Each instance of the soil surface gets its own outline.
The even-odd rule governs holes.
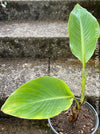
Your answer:
[[[78,115],[78,117],[76,121],[75,122],[71,122],[68,120],[69,114],[72,109],[72,107],[68,110],[63,112],[59,115],[51,119],[51,121],[52,125],[59,134],[90,134],[92,133],[94,129],[95,121],[94,117],[91,111],[90,112],[87,108],[83,107],[81,109]]]

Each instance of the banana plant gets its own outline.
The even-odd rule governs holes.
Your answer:
[[[59,79],[58,78],[46,76],[37,78],[26,83],[21,86],[14,92],[11,95],[6,101],[0,110],[7,114],[18,117],[28,119],[47,119],[55,116],[59,114],[63,111],[66,110],[71,107],[74,99],[76,103],[76,107],[74,107],[73,112],[73,120],[76,120],[78,112],[75,111],[81,109],[81,105],[84,103],[85,93],[86,76],[87,76],[85,69],[86,64],[93,54],[96,47],[96,43],[99,37],[100,32],[99,34],[100,28],[99,30],[99,25],[95,17],[84,8],[77,4],[74,8],[70,14],[68,24],[68,30],[70,42],[70,47],[73,54],[74,55],[81,61],[82,65],[82,89],[81,96],[80,100],[77,100],[72,92],[66,83]]]
[[[82,65],[82,90],[81,99],[81,103],[83,103],[84,97],[84,92],[86,81],[86,75],[87,75],[85,71],[85,66],[86,64],[93,54],[96,47],[96,43],[99,37],[99,25],[95,17],[91,16],[93,15],[91,14],[85,9],[78,5],[76,5],[74,9],[71,13],[69,19],[68,27],[70,42],[70,47],[73,54],[81,61]]]

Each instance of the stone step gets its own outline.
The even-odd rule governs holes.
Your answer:
[[[80,96],[81,90],[81,77],[82,73],[81,68],[81,63],[77,60],[73,59],[69,60],[64,59],[60,60],[40,59],[42,60],[30,58],[20,59],[16,58],[12,59],[0,58],[0,100],[4,100],[13,92],[20,86],[26,82],[32,79],[42,76],[48,76],[48,75],[56,77],[66,82],[75,95],[76,96]],[[89,96],[100,97],[100,83],[99,74],[97,71],[96,62],[94,61],[90,61],[87,65],[86,67],[87,75],[86,91],[85,93],[89,98]]]
[[[43,58],[49,58],[47,57],[56,58],[73,58],[73,56],[69,48],[69,41],[67,29],[67,24],[66,22],[58,21],[58,22],[38,21],[18,22],[20,21],[16,22],[15,21],[11,22],[0,22],[0,57],[18,57],[24,57]],[[99,55],[99,46],[98,44],[97,49],[98,49],[96,55],[100,56]],[[94,55],[95,57],[95,54]]]
[[[43,75],[47,76],[49,72],[48,71],[48,59],[42,60],[43,59],[39,60],[33,59],[26,58],[28,59],[21,58],[23,59],[10,59],[0,58],[0,101],[3,98],[7,98],[12,92],[20,86],[25,83],[25,82],[40,76],[45,76]]]
[[[4,21],[5,22],[0,22],[0,37],[11,37],[18,38],[22,37],[20,38],[29,37],[38,37],[36,38],[43,37],[41,38],[45,37],[49,38],[56,37],[68,37],[67,28],[67,23],[62,21],[63,22],[59,21],[60,22],[52,21],[19,21],[15,22],[17,21],[10,22]]]
[[[0,56],[3,57],[29,57],[40,58],[53,57],[66,56],[70,55],[68,44],[68,38],[67,27],[67,23],[63,22],[43,22],[35,21],[31,21],[29,22],[0,22],[0,28],[1,26],[0,35]]]
[[[48,128],[48,124],[47,120],[27,120],[18,118],[10,117],[8,118],[7,116],[6,118],[4,117],[2,118],[0,118],[0,134],[54,134],[50,128],[49,126]]]
[[[100,10],[100,0],[67,0],[46,0],[48,1],[42,0],[24,0],[8,0],[7,4],[8,3],[6,8],[4,8],[0,6],[0,20],[2,21],[7,20],[5,21],[20,20],[68,20],[69,15],[71,11],[75,5],[77,3],[81,4],[81,5],[89,10],[96,18],[100,19],[100,14],[99,16]]]

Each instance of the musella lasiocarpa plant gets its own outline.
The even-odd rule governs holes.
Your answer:
[[[55,116],[59,114],[63,111],[66,110],[71,107],[74,99],[76,103],[76,105],[73,109],[73,113],[72,118],[68,118],[73,121],[77,119],[77,117],[78,113],[81,108],[82,104],[84,103],[85,93],[85,87],[87,74],[85,70],[85,68],[86,64],[93,54],[96,47],[96,43],[99,37],[100,32],[99,34],[100,28],[99,30],[99,25],[95,17],[84,8],[77,4],[74,8],[70,14],[68,24],[68,30],[70,42],[70,47],[73,54],[81,61],[82,65],[82,89],[81,96],[80,100],[77,100],[72,92],[66,83],[61,80],[54,77],[44,76],[45,77],[40,77],[36,79],[30,81],[21,86],[13,93],[11,95],[6,101],[2,107],[1,110],[5,113],[14,116],[22,118],[31,119],[47,119]]]

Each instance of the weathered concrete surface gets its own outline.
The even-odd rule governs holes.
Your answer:
[[[48,128],[48,124],[47,120],[38,120],[40,121],[36,120],[38,121],[34,120],[28,120],[15,118],[9,117],[11,118],[0,118],[0,134],[53,134],[49,127]]]
[[[67,83],[70,88],[75,95],[76,96],[80,96],[81,92],[81,77],[82,73],[81,64],[77,59],[76,61],[74,60],[68,59],[70,60],[63,59],[62,61],[60,60],[56,61],[58,60],[51,60],[50,75],[50,76],[54,76],[61,79],[62,80]],[[87,96],[91,96],[100,97],[100,73],[97,72],[98,68],[96,66],[97,63],[94,61],[90,61],[87,65],[86,67],[87,75],[86,90],[85,95]]]
[[[54,60],[53,62],[52,58],[50,62],[47,60],[49,59],[39,60],[30,59],[26,58],[28,59],[0,59],[0,98],[2,101],[2,98],[6,98],[21,85],[28,81],[37,77],[44,76],[44,75],[48,76],[50,72],[50,76],[54,76],[61,79],[62,80],[67,83],[70,88],[76,96],[80,96],[81,88],[81,65],[79,61],[70,59],[68,60],[64,59],[60,60]],[[87,74],[86,91],[86,96],[91,96],[100,97],[100,73],[98,73],[95,63],[98,64],[94,61],[92,61],[87,64],[86,72],[87,70]],[[50,66],[49,64],[50,63]]]
[[[10,38],[6,37],[8,38],[0,38],[0,57],[5,58],[9,57],[11,58],[15,57],[15,58],[19,57],[23,58],[21,57],[28,57],[39,58],[43,58],[53,57],[55,58],[60,57],[64,57],[68,58],[73,56],[72,55],[70,51],[69,47],[68,43],[69,44],[68,38],[44,38],[46,37],[42,38],[33,38],[35,37],[31,38],[30,37],[28,38]]]
[[[2,8],[0,5],[0,20],[6,20],[10,21],[15,20],[68,20],[69,15],[71,11],[77,2],[81,4],[81,5],[89,10],[96,18],[100,19],[100,14],[99,16],[100,10],[100,1],[98,0],[66,0],[49,0],[45,1],[33,0],[29,1],[25,0],[24,1],[14,0],[8,0],[8,3],[6,8]]]
[[[7,97],[20,86],[26,82],[30,80],[41,76],[48,75],[48,60],[44,59],[46,60],[38,60],[30,59],[26,58],[28,59],[0,59],[0,97],[1,101],[2,99]]]
[[[11,22],[12,23],[2,22],[0,24],[1,29],[0,32],[0,57],[32,57],[36,58],[53,57],[61,57],[59,56],[70,57],[72,54],[70,52],[68,44],[69,43],[68,38],[67,27],[67,23],[63,22],[36,22],[32,21],[32,22]]]
[[[3,21],[5,22],[0,22],[0,37],[4,38],[5,37],[10,37],[8,38],[13,37],[13,38],[28,37],[38,37],[36,38],[43,37],[49,38],[56,37],[68,37],[67,23],[66,22],[62,22],[60,21],[58,22],[52,21],[46,22],[48,21],[43,22],[45,21],[41,22],[43,21],[24,21],[20,22],[22,21],[13,22],[15,21],[11,22],[7,22]]]
[[[70,50],[69,45],[69,41],[67,29],[67,23],[65,22],[43,22],[35,21],[32,21],[28,22],[0,22],[0,57],[27,57],[42,58],[46,58],[50,57],[55,58],[61,57],[59,58],[73,58],[73,56]],[[99,50],[99,46],[100,46],[99,44],[98,48]],[[99,53],[100,55],[100,52]]]

